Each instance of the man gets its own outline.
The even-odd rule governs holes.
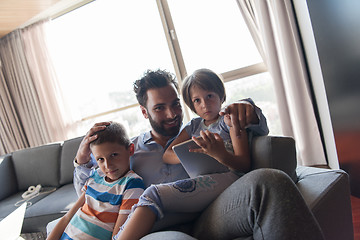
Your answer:
[[[275,170],[264,170],[262,171],[252,171],[234,183],[239,185],[240,190],[236,199],[225,199],[230,204],[235,204],[231,201],[236,200],[239,211],[237,235],[231,238],[252,236],[255,239],[263,239],[267,237],[271,239],[322,239],[322,233],[317,223],[295,186],[285,174]],[[169,165],[162,162],[162,155],[179,131],[182,123],[182,110],[175,80],[172,75],[167,72],[159,70],[157,71],[147,71],[143,77],[134,83],[134,88],[143,116],[150,121],[152,129],[132,139],[135,146],[135,152],[130,160],[131,168],[144,179],[145,186],[152,184],[164,183],[189,178],[181,164]],[[260,109],[246,101],[241,102],[232,104],[225,108],[221,114],[229,114],[231,121],[236,122],[235,126],[240,126],[239,130],[247,128],[255,134],[260,135],[269,134],[265,118],[262,114]],[[95,132],[106,128],[107,122],[96,123],[85,136],[80,145],[75,160],[76,168],[74,174],[74,187],[79,190],[89,175],[92,164],[90,153],[89,144],[97,138]],[[227,223],[226,216],[224,220],[219,222],[217,226],[224,235],[217,238],[230,238],[226,233],[233,231],[232,224]],[[204,234],[199,232],[199,236],[216,238],[210,228],[211,221],[206,219],[203,223]],[[228,203],[224,203],[226,208]]]

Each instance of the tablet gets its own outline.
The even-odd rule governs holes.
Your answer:
[[[179,159],[184,168],[190,177],[193,178],[197,176],[215,173],[219,173],[228,172],[229,168],[222,164],[212,157],[206,154],[202,153],[193,152],[189,152],[189,149],[201,148],[191,139],[173,146],[172,148]]]

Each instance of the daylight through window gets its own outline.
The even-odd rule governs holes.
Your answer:
[[[227,103],[251,96],[267,117],[271,133],[281,134],[280,122],[277,116],[277,106],[271,77],[264,69],[256,66],[263,66],[262,60],[258,52],[235,1],[209,0],[160,0],[156,1],[142,0],[123,1],[113,0],[97,0],[53,20],[48,29],[49,47],[65,98],[70,108],[72,117],[78,126],[76,135],[83,135],[95,122],[109,120],[122,122],[127,128],[130,136],[134,136],[150,128],[147,120],[142,116],[132,89],[132,83],[141,76],[146,69],[166,69],[181,77],[178,73],[190,73],[199,68],[208,68],[224,76],[228,99]],[[254,75],[243,77],[240,69],[254,67]],[[236,69],[240,75],[227,80],[226,73]],[[163,27],[164,21],[171,23]]]

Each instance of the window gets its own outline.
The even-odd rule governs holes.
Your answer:
[[[206,67],[218,73],[221,73],[262,62],[262,60],[258,52],[247,27],[243,19],[240,11],[235,1],[207,0],[168,0],[171,14],[179,43],[188,74],[200,68]]]
[[[236,100],[250,97],[253,99],[257,106],[261,108],[263,113],[266,117],[268,126],[270,130],[270,134],[275,135],[281,135],[282,133],[276,101],[275,93],[271,77],[268,72],[262,73],[239,79],[229,82],[225,83],[227,98],[226,104],[228,104],[236,101]]]
[[[159,0],[155,1],[143,0],[124,1],[112,0],[102,0],[93,2],[53,20],[48,31],[51,53],[64,94],[70,108],[72,117],[78,124],[75,135],[84,134],[95,122],[110,120],[122,122],[127,128],[130,136],[134,136],[150,128],[148,121],[142,116],[132,89],[132,83],[141,76],[146,69],[166,69],[177,74],[178,78],[199,68],[208,68],[223,75],[229,102],[250,96],[264,112],[268,119],[270,131],[275,134],[281,134],[280,125],[277,116],[268,118],[277,111],[271,79],[254,44],[235,1],[209,0]]]
[[[94,115],[137,103],[132,87],[132,83],[141,76],[146,69],[165,68],[174,73],[170,56],[155,1],[135,1],[102,0],[95,1],[58,18],[52,21],[49,32],[50,49],[63,91],[71,110],[71,115],[79,124],[78,134],[84,134],[96,121],[111,120],[125,122],[129,130],[129,135],[136,135],[141,130],[149,129],[148,122],[142,116],[138,106],[135,111],[127,110],[119,114],[105,115],[94,118],[88,118]],[[131,115],[137,119],[129,119]],[[146,129],[138,129],[142,125]]]
[[[271,77],[268,72],[264,72],[265,68],[263,66],[262,59],[256,47],[239,9],[235,1],[205,0],[184,0],[180,1],[174,0],[168,0],[169,7],[177,37],[181,51],[176,54],[182,54],[187,73],[190,73],[200,68],[208,68],[222,75],[224,79],[227,96],[227,100],[225,104],[229,104],[241,99],[251,97],[262,110],[268,121],[268,125],[271,133],[281,135],[281,128],[273,85]],[[196,116],[191,113],[189,118]]]

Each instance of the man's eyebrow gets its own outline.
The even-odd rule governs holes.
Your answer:
[[[159,104],[155,104],[153,107],[153,108],[163,106],[164,106],[168,103],[157,103]],[[179,100],[181,99],[177,98],[173,100],[172,103],[176,103],[181,101]]]
[[[179,102],[180,100],[181,99],[177,98],[172,102]]]
[[[163,106],[167,104],[164,103],[160,103],[156,104],[152,107],[155,107],[153,108]]]

